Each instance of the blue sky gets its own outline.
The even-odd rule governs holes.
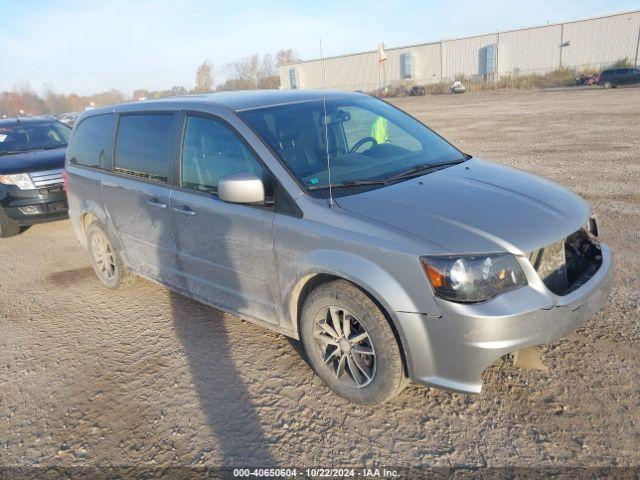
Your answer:
[[[88,0],[0,0],[0,91],[10,89],[20,81],[26,81],[38,92],[49,82],[60,92],[87,94],[117,88],[129,96],[135,88],[165,89],[175,85],[193,88],[196,68],[204,60],[212,61],[217,83],[226,77],[225,66],[232,61],[254,54],[260,55],[291,47],[304,59],[319,57],[318,39],[322,37],[324,52],[328,56],[375,49],[380,41],[390,47],[575,19],[629,10],[640,9],[640,0],[597,1],[591,0],[478,0],[474,1],[334,0],[315,2],[300,0],[233,1],[173,0],[113,0],[100,2]]]

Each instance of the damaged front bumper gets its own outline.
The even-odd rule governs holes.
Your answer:
[[[396,312],[397,319],[404,334],[409,374],[414,381],[429,385],[467,393],[480,393],[482,386],[481,373],[492,363],[503,355],[531,346],[552,343],[560,339],[596,314],[607,300],[614,278],[614,266],[611,250],[604,243],[601,247],[601,265],[594,274],[577,288],[561,296],[550,291],[536,273],[534,267],[529,264],[527,275],[530,281],[528,286],[504,294],[482,304],[463,304],[439,300],[442,316],[435,317],[414,313]]]

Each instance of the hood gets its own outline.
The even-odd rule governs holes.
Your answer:
[[[588,221],[590,210],[588,204],[573,192],[555,183],[525,172],[472,158],[464,163],[386,187],[336,199],[340,207],[358,215],[378,221],[439,246],[442,251],[429,253],[481,253],[506,251],[516,254],[527,253],[550,244],[576,231]]]
[[[0,174],[8,174],[23,173],[64,168],[65,160],[66,147],[47,150],[37,150],[7,155],[0,155]]]

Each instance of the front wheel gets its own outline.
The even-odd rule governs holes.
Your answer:
[[[311,364],[316,372],[335,392],[351,401],[367,404],[377,404],[391,399],[403,389],[406,382],[399,344],[385,316],[374,302],[363,292],[347,281],[337,280],[320,286],[311,292],[304,305],[301,320],[302,340]]]
[[[603,83],[603,88],[608,89],[612,87],[613,86],[611,82],[607,81]]]
[[[106,232],[102,226],[94,222],[89,227],[87,231],[87,241],[91,263],[96,274],[104,286],[113,289],[122,288],[128,284],[131,278],[130,274],[127,270],[119,254],[112,244]]]

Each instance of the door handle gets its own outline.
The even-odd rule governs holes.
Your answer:
[[[196,212],[187,206],[176,206],[172,209],[178,213],[187,216],[194,216]]]
[[[146,200],[146,203],[151,206],[162,209],[164,209],[168,206],[166,204],[155,198],[151,198],[153,199]]]

